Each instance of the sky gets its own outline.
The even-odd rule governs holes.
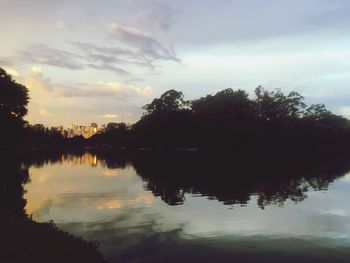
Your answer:
[[[175,89],[183,92],[186,99],[194,99],[226,88],[243,89],[251,95],[259,84],[270,90],[278,88],[286,92],[294,90],[301,93],[308,104],[323,103],[332,111],[350,118],[350,15],[350,0],[197,0],[81,0],[0,0],[0,65],[19,82],[27,86],[31,97],[27,119],[31,123],[41,123],[48,126],[114,122],[136,122],[142,114],[142,107],[169,89]]]

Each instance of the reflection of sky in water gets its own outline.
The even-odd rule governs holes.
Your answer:
[[[307,193],[308,198],[297,204],[288,199],[283,206],[269,205],[262,209],[258,207],[254,196],[246,206],[227,206],[215,200],[209,200],[205,197],[186,195],[184,205],[169,206],[158,197],[154,197],[151,192],[145,190],[143,181],[136,173],[132,166],[128,166],[124,169],[109,169],[99,163],[92,165],[81,163],[64,162],[59,164],[50,164],[40,168],[30,167],[31,182],[26,185],[27,212],[33,215],[33,219],[39,221],[47,221],[52,219],[63,228],[71,232],[90,238],[98,240],[106,251],[117,240],[136,235],[135,241],[153,233],[167,233],[180,230],[182,239],[192,240],[202,238],[211,238],[229,236],[244,238],[255,236],[312,239],[328,239],[335,243],[340,241],[344,247],[350,240],[350,180],[350,174],[331,184],[327,191],[312,191]]]

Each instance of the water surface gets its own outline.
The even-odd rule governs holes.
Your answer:
[[[343,162],[285,162],[267,162],[225,160],[225,162],[186,156],[126,157],[117,155],[101,156],[97,154],[86,153],[77,155],[67,154],[51,159],[28,163],[30,180],[25,186],[26,211],[35,221],[44,222],[52,220],[62,229],[85,238],[97,240],[104,256],[112,262],[209,262],[215,260],[221,262],[282,262],[349,262],[350,258],[350,175],[348,171],[349,165]]]

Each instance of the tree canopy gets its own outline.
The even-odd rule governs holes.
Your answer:
[[[27,113],[27,105],[29,101],[28,90],[25,86],[15,82],[10,75],[6,73],[5,69],[0,68],[0,110],[1,114],[5,114],[10,115],[14,117],[23,118]]]
[[[255,101],[259,118],[269,121],[290,118],[297,118],[301,116],[304,108],[306,106],[303,101],[304,98],[299,93],[292,91],[286,95],[279,89],[273,91],[269,91],[265,90],[262,86],[258,86],[255,90],[256,97]]]
[[[350,139],[350,128],[348,120],[331,112],[322,104],[307,106],[302,95],[294,91],[285,93],[278,89],[269,91],[259,85],[255,90],[255,96],[251,98],[248,93],[243,90],[234,90],[229,88],[191,101],[186,101],[182,92],[171,90],[167,91],[158,98],[154,99],[151,103],[144,106],[145,112],[143,118],[130,129],[136,145],[149,146],[164,146],[211,147],[223,147],[234,148],[240,145],[243,147],[249,145],[256,147],[260,146],[264,147],[274,145],[280,147],[287,144],[291,146],[327,143],[328,145],[333,141],[335,146],[337,140]]]
[[[142,108],[146,110],[145,115],[150,115],[164,113],[173,112],[178,111],[184,109],[188,106],[188,102],[184,100],[184,96],[182,92],[174,90],[170,90],[168,91],[167,91],[158,98],[154,99],[151,103],[144,106],[145,107]]]
[[[19,140],[23,140],[23,135],[25,120],[24,122],[23,118],[27,113],[27,105],[29,101],[28,91],[26,87],[18,83],[14,80],[12,78],[4,69],[0,68],[0,125],[3,129],[0,129],[0,144],[9,144],[20,143]]]

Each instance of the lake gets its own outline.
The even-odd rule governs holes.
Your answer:
[[[24,186],[25,212],[38,222],[54,221],[60,229],[89,240],[96,240],[103,255],[110,262],[327,262],[350,262],[350,160],[328,158],[307,160],[303,158],[296,160],[281,160],[273,158],[260,160],[241,159],[236,157],[217,158],[198,156],[194,153],[156,154],[145,153],[132,156],[120,153],[95,153],[85,152],[76,154],[61,154],[53,156],[33,156],[22,162],[29,172],[29,181]]]

